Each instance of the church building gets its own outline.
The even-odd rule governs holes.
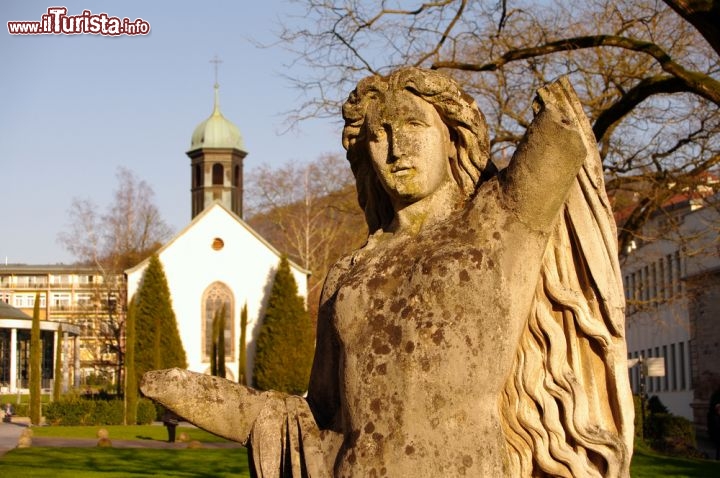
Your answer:
[[[238,128],[221,114],[219,104],[219,87],[216,82],[213,113],[195,129],[187,155],[190,159],[191,173],[191,222],[172,239],[157,251],[167,278],[181,339],[187,356],[189,370],[209,374],[212,339],[212,322],[216,312],[225,307],[227,315],[225,335],[226,377],[234,381],[238,375],[241,310],[247,304],[248,318],[246,338],[247,352],[247,365],[246,376],[252,376],[255,343],[281,254],[242,219],[243,197],[243,161],[247,154]],[[126,271],[129,299],[137,292],[149,259]],[[307,297],[307,280],[309,272],[291,261],[290,266],[301,296]]]

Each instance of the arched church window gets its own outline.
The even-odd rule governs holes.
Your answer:
[[[238,186],[240,182],[240,178],[239,180],[240,174],[240,168],[237,164],[234,168],[233,180],[233,184],[234,186]]]
[[[234,333],[234,300],[231,290],[224,284],[220,282],[215,282],[208,287],[203,295],[202,344],[203,354],[204,360],[209,361],[212,349],[213,337],[213,323],[219,315],[224,312],[225,332],[224,336],[226,361],[230,361],[234,360],[234,346],[235,342]]]
[[[222,165],[223,164],[215,163],[212,168],[212,185],[223,185],[223,177],[224,169]]]

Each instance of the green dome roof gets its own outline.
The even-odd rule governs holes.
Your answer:
[[[235,125],[224,117],[220,111],[219,104],[219,87],[216,83],[215,88],[215,100],[213,112],[210,117],[197,126],[192,135],[190,151],[205,148],[231,148],[244,151],[244,143],[239,130]]]

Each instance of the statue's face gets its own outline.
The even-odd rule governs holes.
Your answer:
[[[366,123],[369,153],[374,169],[386,191],[395,205],[412,203],[428,197],[448,181],[453,181],[448,158],[454,146],[450,140],[448,129],[433,106],[415,95],[403,90],[388,96],[385,102],[376,102],[368,108]]]

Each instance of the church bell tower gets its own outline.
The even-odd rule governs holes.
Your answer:
[[[217,201],[241,218],[243,207],[243,160],[247,154],[239,129],[222,115],[219,104],[219,87],[216,68],[216,81],[214,87],[214,107],[211,116],[198,125],[192,135],[191,146],[187,154],[191,161],[191,176],[192,218]],[[219,60],[215,59],[216,67]]]

